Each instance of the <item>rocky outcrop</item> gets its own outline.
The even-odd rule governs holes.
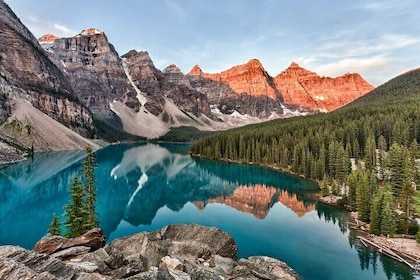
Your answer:
[[[78,237],[71,239],[70,240],[60,236],[50,236],[40,240],[34,247],[34,251],[38,253],[44,253],[50,255],[70,248],[82,246],[88,248],[88,251],[94,251],[104,247],[105,243],[105,236],[100,228],[95,228]]]
[[[299,279],[298,275],[284,263],[272,258],[260,256],[255,256],[244,259],[237,260],[237,248],[235,242],[230,235],[218,229],[196,225],[171,225],[149,233],[144,232],[115,240],[104,247],[99,249],[87,246],[87,242],[83,242],[54,237],[39,241],[44,245],[35,247],[35,251],[30,251],[14,246],[0,246],[0,279],[6,279],[140,279],[159,279],[163,280],[190,279],[204,280],[209,279]],[[60,252],[75,252],[73,256],[67,255],[65,259]],[[74,247],[68,247],[69,242],[73,242]]]
[[[64,71],[73,89],[83,104],[89,108],[93,112],[106,118],[114,118],[109,104],[115,100],[123,102],[135,111],[139,111],[140,103],[136,96],[135,90],[129,82],[125,73],[122,61],[115,49],[113,45],[109,43],[105,33],[94,28],[90,28],[73,37],[55,39],[54,44],[50,51],[54,54],[55,57],[65,65]]]
[[[301,67],[297,63],[292,63],[287,69],[275,77],[275,85],[281,93],[285,102],[301,107],[315,110],[328,111],[332,111],[345,105],[374,89],[374,87],[367,82],[358,74],[346,74],[342,76],[334,78],[326,77],[321,77],[316,74]]]

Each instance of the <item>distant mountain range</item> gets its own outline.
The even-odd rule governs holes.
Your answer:
[[[90,142],[76,137],[62,135],[56,139],[70,138],[73,143],[51,146],[41,133],[47,121],[35,114],[24,114],[16,109],[21,107],[22,102],[47,116],[50,127],[53,122],[57,132],[69,128],[77,134],[90,138],[100,137],[110,141],[137,137],[157,138],[167,133],[171,128],[189,126],[208,131],[222,130],[268,120],[335,110],[366,94],[374,88],[358,74],[348,74],[335,78],[322,77],[301,67],[295,63],[275,77],[271,77],[256,58],[242,65],[235,66],[223,72],[211,74],[203,72],[196,64],[188,74],[184,74],[173,64],[162,70],[156,69],[147,51],[132,51],[120,56],[102,31],[90,27],[74,37],[61,38],[48,34],[36,39],[4,2],[0,0],[0,132],[15,140],[15,144],[25,147],[33,145],[35,150],[73,149]]]

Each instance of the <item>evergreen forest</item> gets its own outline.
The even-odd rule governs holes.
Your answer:
[[[192,155],[213,159],[262,165],[303,176],[319,182],[323,195],[335,194],[342,197],[340,203],[352,211],[357,211],[359,219],[370,223],[371,233],[392,235],[396,233],[416,234],[418,225],[411,219],[420,214],[420,197],[417,190],[420,179],[419,173],[420,149],[420,68],[401,75],[380,86],[371,92],[348,105],[331,113],[321,113],[309,116],[281,119],[213,134],[195,141],[190,150]]]

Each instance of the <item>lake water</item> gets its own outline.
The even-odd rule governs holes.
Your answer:
[[[238,246],[239,257],[247,257],[251,255],[265,255],[274,257],[286,262],[305,280],[314,279],[420,279],[408,267],[363,247],[356,241],[354,233],[349,231],[346,224],[347,216],[345,212],[315,201],[313,197],[319,190],[317,185],[297,177],[254,166],[225,163],[192,158],[188,154],[188,145],[174,144],[124,144],[106,147],[95,154],[98,165],[96,172],[98,195],[97,208],[100,224],[109,240],[143,231],[150,231],[174,223],[196,223],[208,226],[215,226],[232,234]],[[84,156],[84,151],[37,154],[33,159],[21,163],[9,165],[0,170],[0,245],[11,244],[31,249],[36,242],[45,235],[53,213],[63,214],[63,206],[69,202],[68,187],[75,172],[81,172],[81,162]]]

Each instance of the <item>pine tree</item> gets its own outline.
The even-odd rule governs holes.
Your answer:
[[[378,175],[380,180],[385,180],[385,171],[386,159],[386,155],[387,145],[386,140],[383,135],[380,135],[379,139],[378,140],[378,151],[379,149],[378,158]]]
[[[346,183],[348,187],[347,195],[348,197],[348,204],[352,210],[356,209],[356,195],[357,177],[357,173],[355,172],[353,172],[349,174],[346,179]]]
[[[95,159],[92,153],[92,148],[88,145],[86,148],[86,158],[83,162],[83,176],[85,179],[85,184],[86,202],[87,220],[83,223],[85,223],[85,230],[87,231],[98,226],[97,216],[95,204],[96,202],[96,189],[95,184],[94,171],[96,167]]]
[[[60,225],[62,224],[59,221],[59,219],[56,213],[53,213],[53,219],[49,226],[48,230],[48,234],[52,236],[60,236],[61,234]]]
[[[356,206],[358,213],[359,219],[366,222],[369,221],[370,215],[370,206],[372,194],[369,185],[369,177],[367,173],[363,171],[357,171],[356,197]]]
[[[67,230],[65,237],[71,238],[79,236],[85,233],[85,222],[87,219],[87,213],[85,205],[85,198],[86,196],[84,187],[77,174],[74,174],[72,182],[70,188],[71,196],[71,200],[69,204],[65,206],[65,215],[67,219],[64,224],[64,225]]]
[[[382,209],[384,193],[382,188],[379,188],[375,193],[371,209],[370,218],[370,233],[377,235],[379,235],[381,232]]]
[[[366,158],[365,162],[365,166],[367,170],[376,170],[376,145],[375,140],[373,135],[370,135],[367,140],[366,143],[365,150]]]
[[[382,209],[381,230],[382,234],[389,235],[391,236],[395,234],[397,229],[397,215],[395,211],[395,205],[393,197],[391,192],[387,191],[384,195]]]

